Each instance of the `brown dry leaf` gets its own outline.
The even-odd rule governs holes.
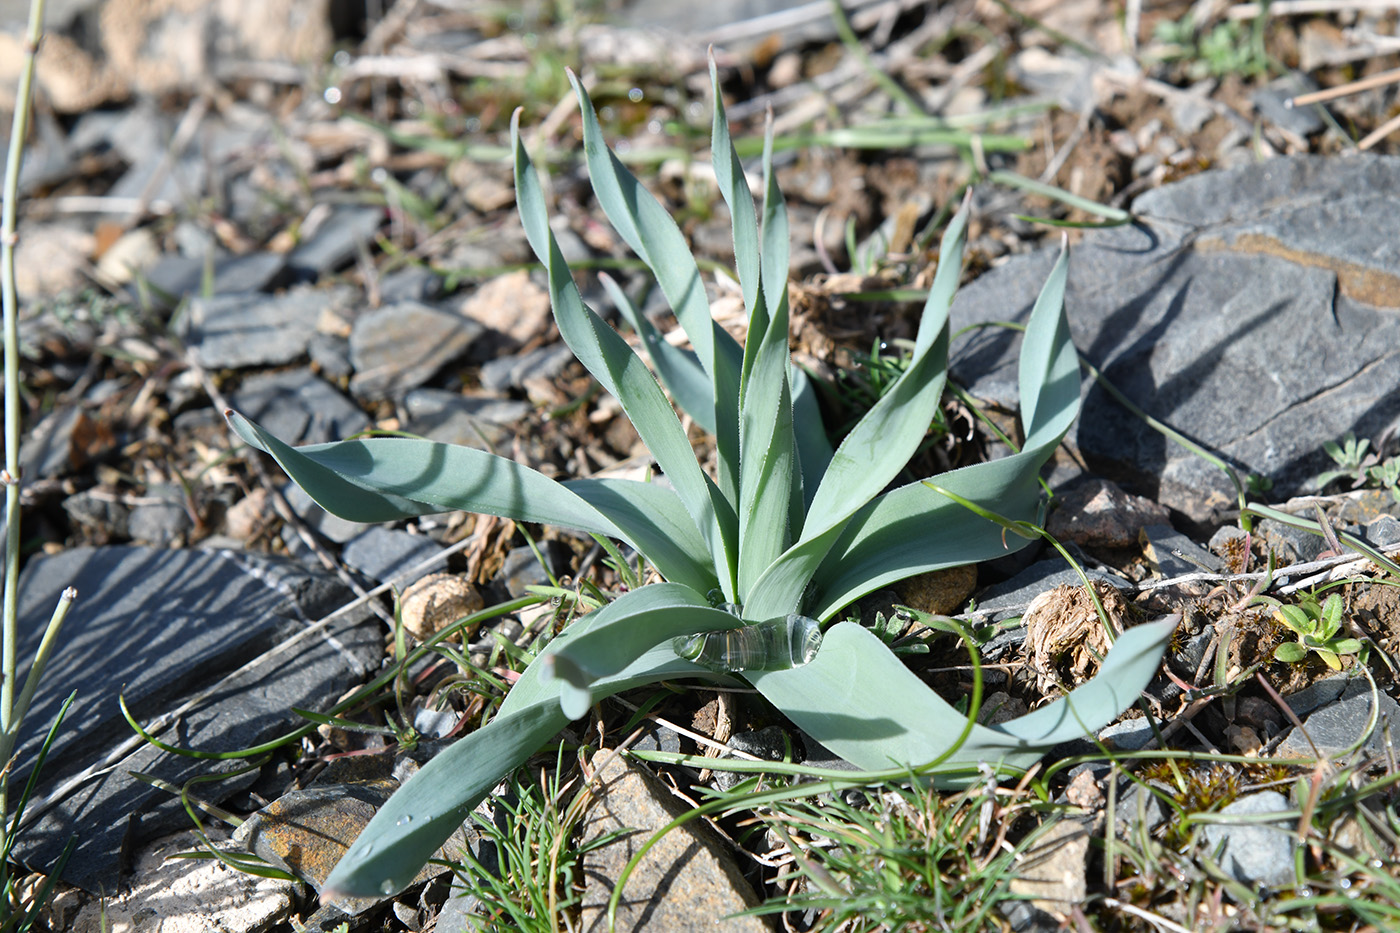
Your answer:
[[[1097,614],[1093,601],[1084,587],[1063,585],[1042,593],[1032,601],[1023,618],[1027,634],[1025,642],[1030,666],[1036,675],[1038,690],[1050,696],[1061,683],[1071,688],[1089,679],[1110,647],[1109,639]],[[1114,586],[1095,583],[1095,589],[1116,633],[1122,632],[1127,605]]]

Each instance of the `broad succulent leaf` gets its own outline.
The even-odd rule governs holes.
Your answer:
[[[671,638],[696,632],[718,630],[734,626],[734,616],[711,608],[689,588],[672,584],[658,584],[627,593],[597,611],[583,617],[547,646],[519,679],[494,719],[437,754],[395,792],[360,834],[326,880],[325,889],[332,896],[376,896],[402,889],[503,777],[519,766],[570,722],[560,703],[570,685],[544,674],[553,667],[545,660],[562,656],[571,667],[601,673],[588,689],[594,701],[621,691],[672,678],[714,677],[711,671],[679,658],[671,648]]]
[[[230,427],[247,443],[271,455],[293,480],[327,511],[353,522],[381,522],[433,513],[460,510],[581,530],[621,539],[648,556],[668,580],[691,584],[705,593],[717,583],[707,548],[673,491],[651,484],[589,479],[559,483],[519,463],[472,448],[404,438],[374,438],[292,448],[240,413],[226,412]]]

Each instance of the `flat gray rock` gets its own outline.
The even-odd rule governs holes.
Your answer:
[[[449,390],[422,388],[409,392],[403,400],[409,419],[406,429],[435,441],[493,451],[503,444],[508,444],[512,435],[509,426],[529,415],[533,408],[530,404],[520,400],[470,398]]]
[[[355,372],[349,387],[357,397],[375,399],[400,396],[430,379],[441,367],[464,352],[485,331],[482,325],[461,315],[416,302],[401,302],[361,316],[354,323],[350,338],[350,353]]]
[[[1227,457],[1243,473],[1257,473],[1273,481],[1272,499],[1299,493],[1329,462],[1321,443],[1352,431],[1359,437],[1377,437],[1400,421],[1400,160],[1377,155],[1334,158],[1299,156],[1190,178],[1143,195],[1132,205],[1139,224],[1093,232],[1072,252],[1066,301],[1076,346],[1144,410]],[[1235,503],[1235,492],[1224,474],[1149,428],[1087,379],[1082,412],[1068,439],[1096,472],[1127,482],[1199,523]],[[977,322],[1025,319],[1057,255],[1046,250],[1015,259],[979,278],[959,293],[951,313],[954,331]],[[999,328],[984,328],[954,341],[952,374],[980,398],[1015,407],[1018,336]]]
[[[73,832],[79,841],[63,877],[94,893],[116,893],[126,852],[148,839],[190,825],[177,797],[135,780],[128,772],[152,773],[178,786],[189,778],[219,770],[212,762],[172,755],[140,742],[122,718],[117,698],[124,697],[134,716],[143,723],[171,710],[345,603],[350,595],[339,583],[291,563],[237,552],[116,547],[77,549],[31,559],[20,582],[21,658],[27,666],[62,590],[73,585],[79,592],[22,729],[17,778],[22,782],[38,746],[67,695],[76,689],[76,698],[62,724],[29,812],[39,820],[20,833],[16,856],[39,871],[49,867]],[[200,704],[161,737],[170,743],[211,751],[235,750],[263,742],[299,724],[291,707],[320,708],[362,679],[383,653],[379,626],[361,613],[332,623],[324,632],[305,637],[289,652],[248,667],[228,686]],[[47,795],[127,741],[133,747],[101,775],[85,780],[48,809],[41,805]],[[219,800],[240,789],[236,780],[201,785],[200,796]]]
[[[288,265],[300,280],[312,281],[349,263],[360,248],[368,246],[385,218],[385,209],[372,206],[342,205],[333,212],[308,239],[303,242],[290,254]]]
[[[236,410],[259,423],[288,444],[312,444],[344,439],[367,428],[371,422],[362,410],[333,387],[306,368],[259,374],[248,379],[230,397],[230,402]]]
[[[1294,878],[1294,862],[1293,853],[1296,819],[1282,818],[1268,823],[1220,823],[1207,825],[1204,830],[1208,850],[1211,855],[1219,854],[1219,864],[1238,881],[1251,885],[1279,886]],[[1250,817],[1292,809],[1286,797],[1274,791],[1266,791],[1237,799],[1223,808],[1219,814],[1222,819]]]
[[[386,582],[444,550],[442,546],[426,536],[380,526],[372,526],[346,544],[341,556],[346,565],[379,582]],[[402,590],[415,581],[416,576],[397,581],[398,590]]]
[[[1372,695],[1369,683],[1362,678],[1348,682],[1339,698],[1311,713],[1303,723],[1305,733],[1293,727],[1279,747],[1278,754],[1285,757],[1313,757],[1318,753],[1330,757],[1340,756],[1364,738],[1372,715]],[[1388,749],[1400,742],[1400,704],[1382,691],[1377,696],[1376,725],[1360,749],[1362,755],[1382,760]],[[1329,678],[1324,684],[1333,685],[1339,678]]]
[[[349,301],[350,293],[346,289],[328,290],[296,289],[277,296],[257,294],[233,294],[191,299],[187,313],[178,320],[177,332],[202,366],[211,369],[229,369],[278,365],[294,361],[306,354],[309,341],[315,333],[321,313],[335,303]]]

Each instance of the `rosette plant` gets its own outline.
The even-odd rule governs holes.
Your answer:
[[[1031,314],[1021,352],[1019,377],[1025,441],[1020,453],[936,476],[949,498],[919,482],[886,491],[917,449],[939,404],[946,380],[950,305],[960,276],[968,207],[950,222],[906,370],[833,451],[827,440],[811,387],[788,353],[787,216],[771,170],[771,135],[763,154],[764,195],[757,211],[729,135],[713,67],[716,96],[711,149],[718,185],[732,215],[736,267],[749,321],[743,347],[713,320],[697,266],[675,221],[607,148],[586,90],[570,75],[581,106],[586,163],[598,201],[622,239],[649,268],[694,349],[677,351],[632,309],[625,309],[676,403],[715,436],[715,475],[703,471],[671,400],[636,351],[583,301],[551,231],[541,186],[513,120],[512,142],[519,213],[530,244],[543,266],[560,334],[582,363],[621,404],[666,482],[591,478],[556,482],[518,463],[477,450],[414,439],[374,438],[294,448],[230,411],[233,430],[269,455],[324,508],[351,521],[377,522],[457,509],[576,529],[618,540],[644,555],[666,581],[641,586],[580,617],[537,655],[489,722],[444,750],[402,786],[352,845],[325,884],[330,895],[377,895],[401,889],[499,781],[604,696],[660,680],[743,678],[811,737],[863,770],[902,768],[940,780],[975,774],[979,762],[1012,772],[1030,766],[1051,746],[1105,725],[1137,698],[1157,667],[1170,627],[1148,623],[1121,634],[1095,680],[1021,719],[991,727],[971,723],[924,684],[873,633],[850,621],[834,621],[855,598],[913,574],[992,558],[1022,544],[956,498],[1025,522],[1038,512],[1038,472],[1077,415],[1080,371],[1062,308],[1067,258],[1062,254]],[[784,619],[794,612],[825,625],[824,637],[811,662],[783,669],[717,673],[676,653],[687,636]]]

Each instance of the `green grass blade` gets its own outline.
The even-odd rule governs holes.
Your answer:
[[[571,71],[569,76],[580,102],[585,156],[595,194],[617,233],[651,270],[697,354],[713,386],[719,485],[731,503],[737,501],[738,469],[738,415],[739,377],[743,356],[739,345],[714,321],[696,263],[675,221],[605,145],[589,95]]]
[[[1031,766],[1052,746],[1102,728],[1136,700],[1156,672],[1163,651],[1175,626],[1174,620],[1137,626],[1124,633],[1111,649],[1097,677],[1051,705],[1013,721],[994,726],[973,725],[962,745],[957,745],[968,720],[924,684],[870,632],[858,625],[842,621],[828,630],[817,658],[807,665],[783,671],[747,673],[745,677],[817,742],[859,768],[872,770],[901,766],[918,767],[956,750],[939,766],[965,771],[965,765],[982,762],[1021,769]],[[833,713],[832,697],[843,697],[840,714]]]
[[[515,178],[519,213],[530,245],[545,266],[556,323],[565,342],[601,385],[618,399],[628,417],[668,478],[706,541],[716,568],[724,570],[720,584],[732,601],[737,560],[737,519],[730,500],[725,498],[700,468],[687,435],[658,382],[624,340],[583,302],[548,224],[548,213],[537,177],[518,135],[518,112],[512,121],[512,138],[515,155]]]
[[[501,779],[549,741],[569,721],[561,709],[562,682],[545,677],[538,657],[511,691],[496,718],[439,753],[402,786],[379,811],[329,875],[324,888],[332,896],[381,896],[405,888],[422,866]],[[608,664],[614,671],[591,686],[594,699],[661,680],[689,676],[711,677],[711,673],[676,656],[669,641],[679,631],[667,618],[676,614],[696,631],[733,625],[733,616],[709,608],[698,594],[678,585],[660,584],[627,593],[611,604],[584,617],[547,647],[540,657],[572,650],[587,660],[596,646],[590,639],[607,639],[607,653],[619,656]]]
[[[641,312],[637,309],[611,276],[600,272],[599,279],[619,312],[639,336],[651,359],[657,375],[670,393],[679,407],[688,414],[708,433],[715,433],[712,386],[695,353],[672,346]]]

